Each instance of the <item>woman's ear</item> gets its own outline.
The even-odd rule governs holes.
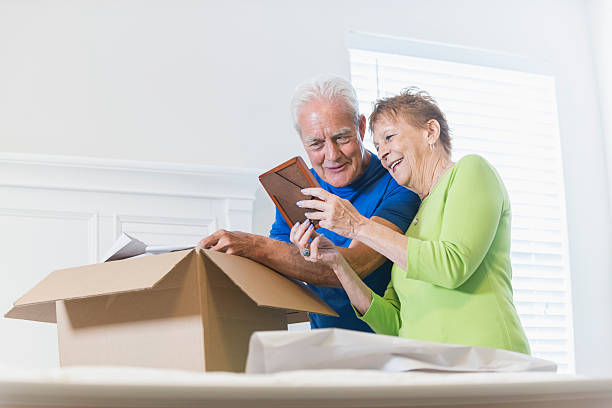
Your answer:
[[[366,119],[364,115],[362,113],[359,117],[359,129],[358,127],[359,135],[360,139],[363,141],[366,131]]]
[[[434,119],[430,119],[426,124],[425,128],[427,131],[427,143],[431,145],[436,143],[438,141],[440,134],[440,125],[438,121]]]

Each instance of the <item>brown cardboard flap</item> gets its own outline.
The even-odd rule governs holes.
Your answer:
[[[28,320],[52,323],[56,323],[56,306],[55,302],[47,302],[38,304],[19,306],[15,306],[4,315],[4,317],[8,318]]]
[[[287,313],[287,322],[288,324],[297,323],[309,322],[310,320],[308,313],[301,311],[292,311]]]
[[[335,316],[339,316],[327,304],[307,288],[296,283],[265,266],[246,258],[204,249],[200,254],[207,257],[216,265],[246,294],[260,306],[264,306],[301,311],[305,311]]]
[[[185,250],[159,255],[141,257],[65,269],[54,271],[13,304],[17,307],[57,301],[141,290],[150,289],[187,257],[192,250]],[[22,319],[37,320],[38,308],[21,309],[20,315]]]

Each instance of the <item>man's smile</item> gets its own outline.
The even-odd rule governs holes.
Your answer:
[[[339,166],[331,167],[325,167],[325,170],[328,171],[335,172],[339,172],[345,169],[347,165],[347,163],[345,163]]]

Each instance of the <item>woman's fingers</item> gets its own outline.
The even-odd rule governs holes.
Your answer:
[[[304,223],[304,225],[308,225],[308,227],[300,237],[298,247],[302,250],[309,247],[309,241],[313,232],[314,232],[313,226],[314,225],[309,222]]]
[[[310,257],[314,260],[318,260],[319,258],[319,248],[321,237],[318,233],[317,235],[313,240],[311,243],[311,250]]]
[[[305,215],[308,219],[313,220],[322,220],[327,218],[327,217],[326,213],[318,211],[314,211],[316,212],[311,212],[305,213]]]
[[[301,223],[297,222],[292,229],[290,233],[290,241],[297,245],[304,233],[307,229],[310,223],[307,219],[305,222]]]
[[[294,224],[290,231],[290,241],[295,244],[296,244],[296,241],[295,236],[300,223],[298,222]]]
[[[306,188],[301,190],[302,194],[312,196],[314,196],[324,201],[326,201],[332,194],[326,191],[321,188]]]
[[[290,235],[291,242],[297,247],[304,259],[310,262],[316,262],[323,261],[327,263],[331,261],[327,260],[324,260],[330,250],[334,251],[334,246],[324,237],[316,232],[313,224],[308,221],[300,224],[296,223],[292,229]],[[305,252],[306,249],[309,252]],[[322,248],[323,254],[321,251]]]
[[[304,232],[308,227],[309,222],[307,219],[305,222],[301,223],[299,222],[295,223],[290,232],[290,241],[295,244],[296,244],[296,246]]]
[[[328,209],[328,203],[318,200],[301,200],[303,201],[299,201],[295,204],[299,207],[309,209],[313,209],[317,210],[324,211]]]
[[[298,249],[307,260],[311,256],[304,256],[303,251],[310,248],[309,242],[312,237],[316,235],[313,224],[308,221],[302,223],[296,223],[292,228],[290,234],[290,240]]]
[[[319,242],[317,239],[321,236],[312,230],[312,232],[311,236],[314,236],[314,239],[311,241],[310,246],[310,253],[308,257],[305,257],[306,260],[310,262],[317,262],[319,259],[318,242]]]

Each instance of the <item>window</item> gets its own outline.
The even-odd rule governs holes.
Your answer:
[[[446,115],[451,130],[454,162],[467,154],[475,153],[483,156],[499,171],[509,192],[513,214],[511,255],[513,271],[514,300],[534,355],[557,362],[560,372],[574,372],[572,321],[565,202],[554,77],[539,73],[523,72],[511,64],[503,64],[504,60],[512,61],[512,56],[489,55],[484,51],[410,41],[353,34],[349,38],[352,83],[357,90],[361,111],[367,116],[371,112],[372,102],[378,98],[397,94],[404,88],[416,86],[431,93]],[[370,136],[366,146],[374,152]]]

